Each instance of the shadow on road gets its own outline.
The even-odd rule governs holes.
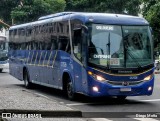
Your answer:
[[[5,71],[1,71],[3,72],[0,72],[0,74],[5,73],[9,73]]]
[[[139,105],[140,103],[140,105],[144,104],[144,105],[148,104],[147,105],[151,103],[147,102],[144,102],[136,100],[129,99],[123,100],[119,100],[115,97],[102,97],[94,98],[86,96],[79,94],[77,94],[77,97],[75,101],[71,101],[69,102],[80,103],[87,103],[87,105],[101,106],[104,105],[122,105],[131,104],[136,105],[134,104]],[[31,91],[34,90],[38,91],[38,92],[52,97],[53,96],[59,99],[66,100],[64,101],[69,101],[65,93],[61,90],[50,88],[38,85],[34,85],[34,88],[30,89]],[[24,89],[25,90],[29,90],[24,87],[24,85],[20,84],[15,85],[18,86],[25,88]]]

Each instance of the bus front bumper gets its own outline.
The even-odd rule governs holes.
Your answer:
[[[154,83],[154,77],[149,81],[145,81],[140,84],[132,86],[122,86],[122,85],[120,86],[110,85],[106,83],[98,82],[92,79],[90,81],[92,80],[94,82],[89,84],[92,84],[88,87],[90,87],[88,95],[92,97],[110,96],[134,96],[149,95],[147,96],[152,95]]]

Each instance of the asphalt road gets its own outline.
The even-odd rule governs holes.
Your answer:
[[[4,70],[6,71],[2,73],[0,73],[0,89],[1,87],[12,88],[17,88],[23,90],[25,90],[33,94],[35,94],[39,96],[48,100],[55,100],[60,104],[64,105],[69,108],[82,111],[83,116],[89,118],[89,120],[100,121],[133,121],[159,121],[160,119],[160,118],[156,118],[157,113],[159,113],[160,111],[160,74],[156,74],[155,76],[155,80],[154,91],[152,96],[141,96],[129,97],[124,101],[119,101],[114,98],[100,98],[98,99],[94,98],[90,98],[82,95],[77,95],[80,97],[75,101],[69,101],[62,91],[44,87],[42,86],[37,86],[33,89],[29,90],[24,87],[22,82],[14,78],[8,74],[8,70]],[[147,116],[148,113],[149,118],[141,118]]]

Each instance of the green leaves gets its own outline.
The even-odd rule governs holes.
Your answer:
[[[154,36],[154,40],[157,40],[155,41],[154,42],[155,46],[155,50],[158,48],[160,48],[159,46],[160,46],[158,43],[160,43],[160,33],[159,35],[160,31],[160,1],[158,0],[142,0],[144,4],[143,4],[144,6],[142,12],[143,12],[143,16],[149,21],[151,28],[152,26]]]
[[[46,2],[50,5],[49,9],[50,7],[50,12],[56,11],[54,12],[60,12],[64,11],[64,10],[66,6],[66,2],[63,0],[46,0]]]
[[[93,0],[95,1],[91,0],[66,0],[67,5],[66,6],[66,10],[80,11],[97,12],[101,12],[118,13],[126,13],[134,15],[138,15],[138,14],[140,10],[140,9],[139,5],[141,4],[141,0]]]
[[[21,4],[19,5],[15,8],[13,10],[11,13],[11,18],[15,21],[13,22],[17,24],[22,23],[24,23],[37,20],[39,17],[44,15],[51,14],[62,11],[64,11],[65,5],[65,1],[63,0],[33,0],[29,1],[25,0],[21,6]]]
[[[5,22],[11,25],[13,21],[13,24],[19,24],[28,22],[37,20],[40,16],[51,14],[62,11],[64,11],[66,4],[65,0],[1,0],[0,7],[0,19],[1,17],[4,21]]]
[[[10,14],[13,8],[17,6],[19,1],[20,0],[1,0],[0,3],[0,18],[3,19],[4,22],[10,25],[11,25],[12,22]]]
[[[13,20],[14,24],[19,24],[33,21],[37,20],[40,16],[51,14],[63,11],[74,11],[93,12],[101,12],[120,13],[125,13],[133,15],[137,15],[139,13],[140,9],[139,5],[143,2],[148,0],[1,0],[0,9],[0,17],[7,23],[11,25]],[[151,0],[149,1],[153,1],[155,0]]]

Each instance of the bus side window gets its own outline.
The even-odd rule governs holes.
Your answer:
[[[69,53],[71,53],[71,51],[70,42],[68,38],[67,42],[68,40],[67,45],[65,51]]]
[[[51,43],[52,45],[51,50],[56,50],[58,48],[57,37],[57,36],[52,35],[51,38]]]
[[[42,47],[42,51],[43,50],[47,49],[45,47],[45,42],[43,42],[41,43]]]
[[[53,45],[49,42],[50,43],[45,43],[46,47],[46,50],[51,50],[52,46]]]
[[[68,41],[68,37],[60,36],[58,42],[58,49],[61,50],[65,51],[66,49],[67,43]]]

